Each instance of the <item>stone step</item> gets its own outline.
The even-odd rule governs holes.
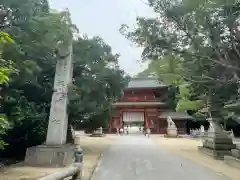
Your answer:
[[[233,142],[234,141],[230,138],[226,138],[216,137],[210,137],[208,136],[204,138],[205,140],[210,141],[215,143],[224,144],[232,144]]]
[[[211,149],[218,150],[227,150],[231,151],[231,149],[235,149],[236,147],[236,145],[232,143],[226,144],[218,143],[210,141],[206,141],[206,139],[203,143],[203,146]]]
[[[240,160],[240,150],[238,149],[232,149],[231,152],[232,152],[232,156],[236,158],[239,158]]]
[[[239,149],[240,151],[240,142],[237,142],[236,145],[236,149]]]
[[[203,153],[212,157],[217,160],[223,160],[224,158],[224,156],[229,155],[231,155],[231,151],[221,150],[216,150],[205,147],[200,146],[199,145],[198,150]]]
[[[224,156],[224,162],[229,165],[240,170],[240,159],[230,156]]]

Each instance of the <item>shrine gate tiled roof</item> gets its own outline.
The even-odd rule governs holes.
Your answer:
[[[165,105],[165,103],[159,102],[117,102],[112,105],[114,106],[145,106],[160,105]]]
[[[162,112],[160,116],[159,117],[159,118],[164,119],[165,119],[169,116],[173,119],[195,119],[193,117],[189,115],[185,112]]]
[[[167,87],[167,86],[161,83],[156,79],[158,78],[133,78],[129,83],[127,88],[152,88]]]

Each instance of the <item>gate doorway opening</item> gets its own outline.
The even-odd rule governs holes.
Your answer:
[[[123,112],[123,121],[125,133],[134,134],[143,134],[144,120],[145,122],[144,112]]]

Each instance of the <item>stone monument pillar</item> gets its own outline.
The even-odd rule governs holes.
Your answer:
[[[67,129],[68,121],[67,109],[68,99],[68,88],[71,82],[72,76],[72,46],[70,46],[66,48],[62,47],[59,48],[59,53],[60,59],[57,61],[56,68],[54,83],[54,91],[52,97],[50,113],[48,128],[46,143],[46,145],[58,145],[65,144],[66,142]]]
[[[214,118],[210,118],[206,120],[208,120],[210,124],[210,126],[206,136],[205,137],[203,142],[203,146],[199,147],[199,150],[204,153],[210,155],[216,159],[224,159],[222,158],[226,155],[230,155],[231,153],[231,149],[233,149],[236,147],[234,143],[233,145],[232,137],[231,139],[226,132],[224,132],[218,122],[218,119]]]
[[[67,110],[68,98],[68,88],[72,80],[72,73],[73,69],[72,60],[72,44],[67,46],[63,44],[59,46],[58,53],[59,59],[57,62],[54,82],[54,86],[51,105],[48,128],[46,142],[46,144],[34,147],[28,148],[26,153],[25,162],[27,165],[36,166],[65,166],[71,164],[74,160],[74,156],[75,146],[70,144],[66,144],[66,140],[68,120]]]

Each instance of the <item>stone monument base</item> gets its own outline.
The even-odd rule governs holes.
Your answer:
[[[207,138],[207,132],[201,132],[199,136],[199,137],[203,139],[206,138]]]
[[[213,132],[215,133],[209,132],[207,136],[207,137],[204,138],[203,143],[203,147],[198,147],[199,151],[211,156],[215,159],[219,159],[223,160],[225,155],[231,155],[231,149],[235,149],[237,145],[233,144],[232,139],[225,135],[224,132],[219,133]]]
[[[99,128],[92,133],[91,136],[92,137],[104,137],[105,135],[103,132],[101,127]]]
[[[240,149],[238,146],[237,149],[232,149],[231,151],[231,155],[227,156],[224,156],[224,162],[227,162],[225,163],[233,167],[240,169]]]
[[[229,165],[240,170],[240,159],[238,158],[236,158],[232,156],[224,156],[224,162]]]
[[[25,165],[40,167],[62,167],[67,166],[75,162],[75,149],[76,149],[75,145],[70,144],[66,144],[64,145],[55,145],[57,146],[51,145],[41,145],[28,148],[26,154],[24,164],[25,162]]]
[[[167,134],[163,137],[173,138],[177,138],[178,137],[177,128],[173,127],[169,127],[171,128],[167,128]]]
[[[104,137],[105,135],[106,134],[93,133],[89,136],[94,137]]]
[[[231,154],[229,150],[216,150],[201,146],[200,147],[199,145],[198,150],[203,153],[212,157],[217,160],[223,160],[225,155],[229,155]]]
[[[181,138],[181,136],[177,135],[165,134],[164,137],[167,138]]]

